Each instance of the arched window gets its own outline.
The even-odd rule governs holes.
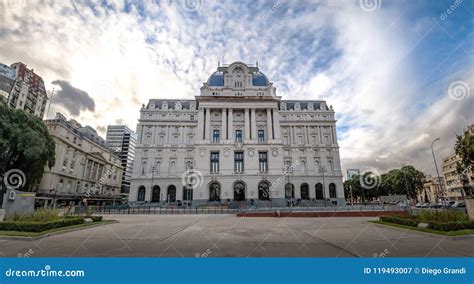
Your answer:
[[[305,174],[306,172],[306,163],[305,161],[301,161],[300,166],[300,168],[301,174]]]
[[[220,201],[220,184],[216,182],[214,182],[209,185],[209,201]]]
[[[167,191],[167,198],[168,202],[176,202],[176,187],[173,185],[169,185]]]
[[[337,197],[336,190],[336,185],[334,183],[330,183],[332,184],[329,184],[329,192],[330,198],[335,198]]]
[[[258,186],[258,199],[261,200],[270,200],[270,183],[267,181],[261,181]]]
[[[158,185],[154,185],[156,186],[153,186],[152,191],[152,195],[151,202],[158,202],[160,201],[160,197],[161,191],[159,186]]]
[[[315,187],[316,194],[314,195],[316,195],[316,199],[318,200],[322,200],[324,199],[323,186],[321,183],[317,183]]]
[[[301,195],[301,199],[305,200],[309,200],[310,199],[309,196],[309,185],[307,183],[303,183],[303,185],[302,183],[300,187]]]
[[[146,190],[144,186],[140,186],[138,189],[137,197],[137,201],[145,201],[145,192]]]
[[[170,175],[173,176],[176,174],[176,165],[175,161],[171,161],[169,171]]]
[[[289,199],[290,198],[294,198],[294,185],[290,183],[287,183],[285,186],[285,198]]]
[[[239,181],[234,184],[234,200],[237,201],[245,201],[245,189],[246,187],[244,183],[240,181]]]
[[[145,175],[146,173],[146,165],[147,165],[146,161],[143,161],[142,163],[142,167],[141,171],[142,175]]]

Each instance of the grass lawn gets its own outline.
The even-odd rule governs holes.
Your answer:
[[[92,226],[101,225],[116,222],[112,220],[104,220],[102,221],[94,222],[75,225],[57,228],[40,232],[34,232],[12,231],[0,231],[0,236],[26,237],[36,237],[51,233],[54,233],[79,228],[84,228]]]
[[[395,227],[412,230],[417,231],[442,235],[449,236],[460,236],[474,234],[474,229],[469,229],[453,231],[444,231],[434,230],[427,228],[414,227],[398,224],[381,221],[368,221],[372,223],[385,225]]]

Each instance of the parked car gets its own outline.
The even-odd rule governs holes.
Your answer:
[[[455,203],[452,207],[453,208],[466,208],[466,204],[463,202],[457,202],[459,203]]]
[[[432,208],[442,208],[443,207],[443,203],[439,202],[437,203],[435,203],[430,206]]]

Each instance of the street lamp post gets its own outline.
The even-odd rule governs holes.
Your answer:
[[[327,207],[327,205],[325,193],[325,175],[324,177],[325,171],[325,167],[323,166],[321,166],[320,169],[322,173],[323,185],[323,195],[325,207]]]
[[[439,173],[435,156],[433,148],[433,146],[435,142],[440,140],[440,138],[437,138],[433,140],[431,144],[431,149],[433,158],[436,171],[437,175],[438,181],[441,191],[443,191],[442,186],[442,182],[441,182]],[[437,191],[436,197],[438,201],[439,196]]]

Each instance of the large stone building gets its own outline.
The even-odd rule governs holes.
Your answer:
[[[10,107],[26,111],[40,118],[43,118],[48,99],[43,80],[39,75],[35,73],[33,69],[28,69],[26,65],[20,62],[13,64],[9,67],[3,64],[0,65],[0,95],[6,98]]]
[[[58,113],[55,119],[44,120],[48,130],[55,143],[55,165],[51,169],[46,166],[43,176],[37,191],[37,202],[39,206],[48,206],[52,204],[61,206],[78,204],[82,202],[89,204],[109,204],[114,203],[120,199],[120,191],[122,176],[121,158],[116,154],[97,133],[94,129],[89,126],[84,127],[74,120],[68,120],[62,115]]]
[[[437,177],[434,177],[427,175],[423,183],[423,190],[418,192],[417,198],[418,202],[425,202],[434,203],[441,202],[442,199],[445,198],[446,193],[444,189],[443,188],[443,184],[444,182],[442,177],[441,176],[439,180]]]
[[[135,150],[137,139],[137,134],[125,125],[109,125],[107,128],[106,141],[111,148],[117,153],[121,156],[121,161],[123,169],[122,182],[121,193],[127,196],[130,190],[130,182],[132,173],[133,163],[135,155]]]
[[[282,100],[276,93],[276,89],[258,67],[236,62],[229,65],[219,67],[202,86],[200,95],[191,100],[152,99],[142,107],[137,128],[138,139],[129,199],[131,203],[181,202],[193,205],[227,203],[237,204],[286,205],[291,201],[296,204],[316,206],[326,204],[338,205],[345,204],[338,145],[336,135],[336,123],[334,111],[323,101],[312,101]]]

